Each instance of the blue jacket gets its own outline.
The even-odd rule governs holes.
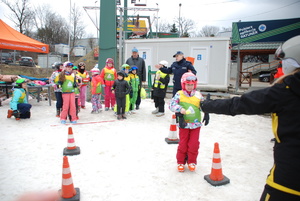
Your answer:
[[[181,78],[184,73],[188,72],[188,70],[191,70],[192,73],[196,75],[197,72],[191,62],[188,61],[184,58],[178,62],[173,62],[173,63],[170,67],[166,68],[160,68],[159,71],[160,69],[163,73],[172,74],[174,75],[173,78],[174,89],[181,90]]]
[[[28,103],[26,97],[26,90],[22,88],[14,88],[14,89],[11,101],[10,102],[10,106],[12,110],[18,110],[17,104],[18,105],[20,103]]]

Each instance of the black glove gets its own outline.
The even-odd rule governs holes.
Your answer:
[[[184,115],[180,113],[175,113],[176,117],[176,123],[179,123],[179,127],[181,128],[185,128],[187,124],[184,119]]]
[[[203,122],[205,126],[209,124],[209,118],[210,120],[209,113],[204,113],[204,119],[203,117],[202,124]]]
[[[203,122],[205,126],[209,124],[209,118],[210,120],[209,113],[204,113],[204,117],[202,121],[202,124]],[[210,93],[208,93],[206,99],[207,101],[211,100],[210,97]]]
[[[13,112],[13,116],[16,118],[20,118],[20,112],[18,110],[14,110]]]
[[[206,99],[207,100],[211,100],[210,95],[210,93],[208,93]]]

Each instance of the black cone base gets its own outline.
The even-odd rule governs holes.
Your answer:
[[[80,147],[76,147],[76,149],[69,149],[66,147],[65,149],[64,147],[63,155],[79,155],[80,153]]]

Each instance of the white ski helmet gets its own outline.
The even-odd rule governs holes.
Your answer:
[[[164,60],[163,60],[158,63],[166,67],[168,66],[168,62]]]
[[[282,61],[282,66],[283,72],[284,74],[288,74],[294,71],[295,69],[300,68],[300,35],[298,35],[288,40],[284,43],[276,50],[275,57],[281,59]]]

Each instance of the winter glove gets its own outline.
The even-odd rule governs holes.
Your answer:
[[[203,122],[205,126],[209,124],[209,118],[210,120],[209,113],[204,113],[204,119],[203,117],[202,124]]]
[[[209,113],[204,113],[204,117],[202,121],[202,124],[203,122],[205,126],[209,124],[209,120],[210,118]],[[210,97],[210,93],[208,93],[206,99],[207,101],[211,100]]]
[[[187,124],[184,119],[184,115],[180,113],[175,113],[176,117],[176,123],[179,123],[179,127],[181,128],[185,128],[187,125]]]
[[[20,112],[18,110],[14,110],[13,112],[13,116],[16,118],[20,118]]]

